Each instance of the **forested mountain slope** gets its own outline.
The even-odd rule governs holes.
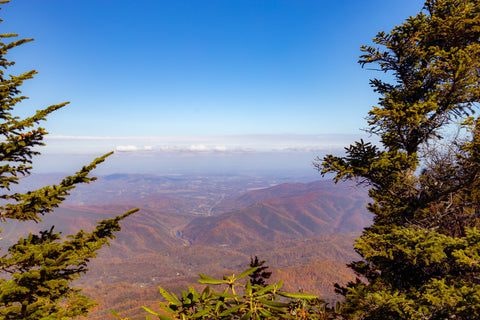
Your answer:
[[[301,288],[329,299],[335,299],[331,283],[338,282],[344,283],[355,276],[345,268],[345,263],[357,258],[352,249],[352,243],[363,227],[370,223],[370,218],[365,209],[367,198],[364,190],[347,186],[335,186],[329,181],[318,181],[306,183],[277,183],[260,178],[255,179],[210,177],[181,177],[169,178],[146,175],[117,174],[100,178],[85,189],[75,190],[69,204],[57,209],[59,215],[44,215],[42,225],[55,225],[55,229],[67,233],[79,228],[89,229],[97,222],[137,206],[141,210],[122,222],[123,230],[112,243],[111,247],[105,248],[91,264],[90,271],[77,283],[102,304],[91,315],[90,319],[108,319],[110,307],[134,318],[145,319],[137,305],[154,303],[158,296],[157,285],[178,291],[195,282],[198,273],[207,270],[212,277],[244,270],[252,256],[259,255],[273,271],[273,279],[285,279],[285,288],[294,292]],[[7,239],[15,239],[29,231],[28,224],[7,223],[2,234]],[[40,175],[41,179],[47,178],[53,181],[55,177]]]

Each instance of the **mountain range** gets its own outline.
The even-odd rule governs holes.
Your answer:
[[[141,210],[122,222],[122,230],[109,247],[102,249],[98,257],[91,262],[89,272],[76,283],[101,303],[88,319],[108,319],[109,308],[133,319],[145,319],[139,306],[146,305],[154,307],[158,295],[157,285],[179,292],[194,284],[199,272],[215,276],[242,271],[247,268],[251,257],[256,256],[264,260],[273,271],[273,280],[283,279],[287,290],[293,291],[302,290],[314,293],[330,301],[336,300],[332,287],[333,282],[345,283],[355,277],[344,265],[357,258],[352,246],[354,240],[365,226],[369,225],[371,217],[365,208],[368,201],[366,191],[350,184],[334,185],[331,181],[322,180],[311,182],[285,182],[279,179],[212,176],[208,177],[194,176],[159,177],[150,175],[117,174],[98,178],[98,182],[79,188],[65,205],[46,215],[41,223],[16,223],[9,221],[4,228],[2,245],[3,249],[30,231],[46,229],[52,225],[64,234],[75,233],[78,229],[91,230],[97,221],[113,217],[135,207]]]

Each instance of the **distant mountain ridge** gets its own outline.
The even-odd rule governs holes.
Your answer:
[[[277,241],[291,239],[302,239],[311,238],[323,234],[344,233],[360,231],[370,223],[371,219],[369,214],[365,208],[368,200],[365,192],[353,192],[345,193],[343,188],[336,189],[329,183],[320,181],[308,184],[284,184],[260,190],[251,191],[235,199],[226,200],[222,207],[234,207],[257,201],[245,208],[211,217],[199,217],[190,222],[181,232],[182,237],[196,244],[234,247],[241,244],[257,241]]]

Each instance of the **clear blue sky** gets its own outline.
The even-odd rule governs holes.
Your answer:
[[[311,0],[136,0],[12,0],[10,4],[3,5],[1,30],[35,38],[34,42],[12,51],[10,58],[17,62],[16,71],[37,70],[40,74],[24,86],[24,93],[32,98],[22,108],[22,115],[49,104],[72,101],[68,107],[53,114],[45,125],[52,136],[70,136],[110,137],[108,148],[127,144],[142,148],[161,147],[164,137],[182,137],[186,146],[189,138],[212,136],[239,136],[296,135],[309,137],[330,134],[357,134],[365,125],[364,117],[376,100],[367,81],[376,74],[357,65],[360,45],[368,44],[378,31],[390,29],[421,9],[423,2],[416,0]],[[153,143],[120,141],[120,137],[151,137]]]

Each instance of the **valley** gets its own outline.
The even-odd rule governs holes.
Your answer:
[[[163,176],[132,174],[115,174],[101,177],[91,184],[78,187],[63,205],[52,214],[47,214],[41,223],[16,223],[9,221],[3,228],[4,248],[29,231],[46,229],[53,225],[65,235],[73,233],[79,229],[92,230],[97,221],[113,217],[135,207],[141,210],[122,222],[122,229],[110,246],[102,249],[98,257],[90,262],[90,271],[76,283],[100,303],[88,319],[110,319],[109,310],[113,308],[122,315],[137,319],[145,318],[140,306],[144,305],[154,308],[159,297],[158,285],[177,292],[195,284],[199,272],[215,277],[239,272],[247,269],[251,257],[258,256],[273,270],[272,281],[284,280],[284,289],[294,292],[301,291],[314,293],[329,301],[337,299],[333,291],[333,283],[345,283],[355,277],[344,265],[357,258],[352,245],[363,228],[370,223],[370,217],[365,208],[368,198],[365,190],[349,184],[335,185],[329,180],[311,181],[299,178],[266,176]],[[30,176],[21,184],[23,188],[34,188],[46,182],[53,185],[61,176],[43,174]]]

